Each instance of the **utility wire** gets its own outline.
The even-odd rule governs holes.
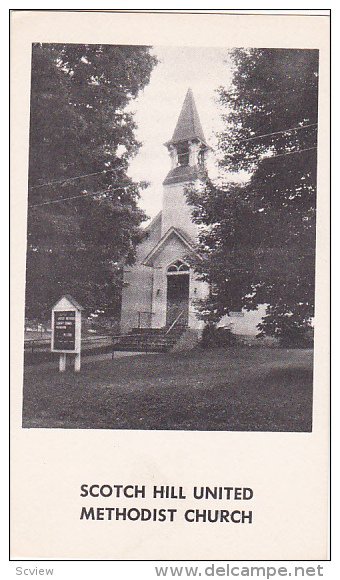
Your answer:
[[[312,146],[314,147],[306,148],[302,149],[279,154],[271,156],[264,157],[263,159],[271,159],[282,156],[294,154],[317,149],[317,147],[316,146]]]
[[[36,189],[41,188],[47,186],[58,184],[87,177],[92,176],[114,172],[116,172],[125,168],[122,166],[119,167],[105,170],[88,174],[85,174],[68,178],[66,177],[63,179],[59,180],[55,180],[41,184],[28,187],[31,189]]]
[[[79,195],[56,199],[58,200],[51,200],[44,202],[36,204],[28,205],[28,208],[32,208],[39,207],[52,204],[61,203],[61,202],[75,199],[83,198],[85,197],[98,195],[115,191],[122,190],[126,191],[128,187],[119,187],[117,188],[109,189],[101,191],[86,193]]]
[[[313,147],[290,151],[283,153],[275,155],[263,157],[262,158],[261,160],[270,159],[275,159],[273,158],[289,155],[299,153],[312,150],[317,149],[317,146],[313,146]],[[234,158],[237,156],[233,154],[234,155],[228,155],[225,157],[230,158]],[[253,157],[249,159],[251,161],[256,159],[256,157]]]
[[[126,169],[126,166],[118,166],[120,167],[105,170],[88,174],[83,174],[78,176],[70,177],[66,177],[60,180],[55,180],[36,185],[30,186],[29,185],[29,189],[36,189],[41,188],[47,186],[58,184],[83,178],[107,173],[116,172],[122,169]],[[298,130],[318,125],[318,123],[314,123],[301,126],[298,126],[270,133],[259,135],[254,136],[244,139],[238,140],[239,143],[273,135],[284,133],[295,130]]]
[[[298,130],[310,127],[316,126],[319,124],[317,123],[313,123],[311,124],[304,125],[302,126],[298,126],[287,129],[269,133],[260,135],[253,136],[245,139],[238,140],[238,142],[245,142],[256,139],[273,135],[281,134],[282,133],[286,133],[294,130]]]
[[[103,194],[120,190],[127,190],[127,186],[110,189],[105,190],[96,192],[86,193],[80,195],[62,198],[56,200],[52,200],[44,202],[37,204],[29,205],[28,208],[32,208],[39,207],[46,205],[54,204],[59,203],[70,200],[76,199]],[[301,153],[303,152],[317,149],[317,146],[313,147],[297,150],[275,155],[262,158],[264,159],[272,159],[278,157],[294,154]],[[227,157],[235,157],[231,155]]]
[[[80,195],[62,198],[56,200],[52,200],[44,202],[37,204],[29,205],[28,208],[32,208],[39,207],[46,205],[54,204],[75,199],[83,198],[89,196],[101,195],[102,194],[122,190],[126,191],[128,189],[126,186],[122,187],[114,188],[96,192],[86,193]],[[317,149],[317,147],[309,147],[311,148],[299,149],[301,150],[292,151],[263,158],[264,159],[271,159],[292,154],[302,153],[303,152]],[[227,156],[230,157],[235,157],[233,156]]]

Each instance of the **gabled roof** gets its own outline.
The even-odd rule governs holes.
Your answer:
[[[156,214],[156,215],[149,223],[149,224],[145,226],[144,230],[147,231],[151,230],[151,229],[157,225],[160,220],[161,222],[162,214],[162,210]]]
[[[199,256],[195,248],[195,243],[188,235],[178,228],[173,227],[172,225],[169,229],[149,253],[143,261],[143,265],[150,266],[152,260],[162,249],[170,237],[174,235],[180,239],[184,246],[186,246],[190,253],[193,253]]]
[[[189,87],[173,135],[170,141],[167,142],[166,145],[178,143],[184,141],[192,140],[196,138],[206,144],[206,141],[197,110],[192,90]]]
[[[69,294],[65,294],[53,305],[52,309],[64,298],[66,298],[77,310],[82,311],[85,309]]]

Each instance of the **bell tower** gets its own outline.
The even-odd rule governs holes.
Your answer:
[[[162,217],[162,236],[173,226],[181,229],[191,237],[196,237],[198,227],[192,222],[190,206],[186,203],[185,187],[196,181],[205,169],[209,147],[206,142],[194,99],[192,90],[188,89],[175,129],[172,138],[165,145],[168,150],[171,162],[171,168],[164,181]]]

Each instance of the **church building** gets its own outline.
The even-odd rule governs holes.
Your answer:
[[[191,209],[186,200],[185,188],[198,182],[205,167],[208,153],[210,148],[206,141],[191,89],[187,93],[172,138],[164,144],[168,150],[171,163],[171,167],[163,183],[162,209],[146,229],[147,237],[137,248],[137,258],[134,266],[125,268],[124,273],[121,320],[121,331],[126,334],[134,328],[171,328],[178,324],[193,329],[201,330],[204,324],[196,315],[195,304],[197,300],[206,296],[209,290],[207,283],[200,281],[188,262],[188,256],[195,254],[196,239],[198,234],[198,227],[192,220]],[[256,326],[265,312],[256,311],[252,312],[235,312],[225,317],[221,323],[237,334],[247,336],[256,335],[258,331]]]

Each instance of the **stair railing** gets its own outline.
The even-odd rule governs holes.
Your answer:
[[[152,315],[155,314],[151,311],[138,311],[137,314],[137,328],[145,328],[151,327],[152,319]],[[148,326],[144,327],[142,323],[143,319],[143,315],[147,315],[146,323],[147,325]]]
[[[181,311],[174,321],[170,326],[166,332],[165,335],[167,335],[175,326],[178,322],[181,317],[184,313],[184,309],[183,311]]]

